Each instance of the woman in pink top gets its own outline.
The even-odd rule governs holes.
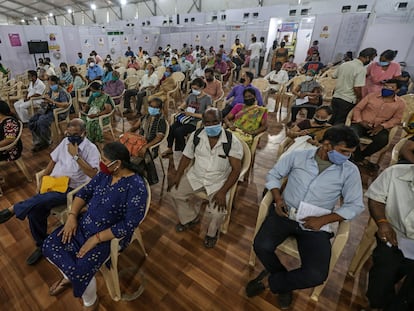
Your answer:
[[[401,76],[401,69],[399,64],[393,61],[398,51],[386,50],[380,56],[379,62],[372,63],[368,66],[367,71],[366,85],[363,89],[363,95],[364,97],[370,93],[379,93],[383,86],[383,81],[395,78]]]

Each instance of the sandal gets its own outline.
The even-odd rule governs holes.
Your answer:
[[[200,222],[200,218],[197,216],[195,219],[185,224],[177,224],[175,228],[176,230],[176,232],[182,232],[186,231],[191,228],[198,224]]]
[[[52,296],[57,296],[68,288],[72,286],[71,282],[68,280],[64,278],[61,279],[57,281],[53,284],[52,285],[49,290],[49,295]]]
[[[163,158],[167,158],[174,153],[173,152],[172,150],[167,150],[165,151],[161,154],[162,159]]]
[[[204,246],[207,248],[214,248],[215,244],[216,245],[218,238],[218,233],[215,233],[217,234],[213,237],[209,237],[211,236],[206,235],[204,241]]]

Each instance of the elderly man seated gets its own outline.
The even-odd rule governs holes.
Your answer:
[[[67,194],[70,190],[74,189],[87,182],[97,173],[99,167],[100,155],[97,147],[86,138],[86,130],[85,123],[80,119],[73,119],[69,124],[65,135],[67,135],[51,154],[51,160],[48,164],[45,170],[45,176],[60,177],[69,177],[69,183],[66,185],[67,189],[62,192],[51,190],[47,192],[37,194],[26,200],[15,204],[0,212],[0,223],[4,223],[15,215],[18,219],[23,220],[28,217],[31,232],[36,244],[36,249],[27,260],[27,264],[32,265],[36,263],[42,256],[41,247],[47,235],[47,219],[52,208],[66,204]]]
[[[370,214],[378,226],[378,230],[376,234],[377,245],[373,253],[373,265],[369,273],[369,278],[367,295],[371,308],[381,308],[369,310],[400,311],[407,311],[414,310],[414,223],[413,203],[414,199],[414,165],[395,165],[386,169],[370,186],[366,193]],[[400,286],[396,287],[397,282],[401,282]]]
[[[387,145],[388,142],[389,130],[401,123],[402,118],[405,107],[405,102],[396,95],[398,82],[397,80],[389,80],[384,83],[381,94],[375,93],[369,94],[360,101],[355,107],[353,111],[352,125],[351,126],[359,136],[367,136],[373,141],[362,152],[359,146],[358,146],[353,156],[353,160],[359,165],[365,166],[372,169],[379,168],[370,162],[366,158],[377,152]]]
[[[264,79],[268,80],[270,84],[270,89],[276,92],[279,91],[281,85],[288,82],[289,78],[287,71],[283,70],[282,67],[282,63],[280,62],[276,62],[275,65],[275,70],[272,71],[265,76]]]
[[[49,92],[44,97],[42,107],[29,121],[29,128],[32,134],[33,140],[33,145],[32,152],[37,152],[46,148],[51,144],[51,125],[54,120],[53,110],[57,108],[67,108],[70,104],[70,99],[68,94],[63,87],[59,86],[59,78],[56,76],[50,76],[48,81],[49,85]]]
[[[22,99],[14,103],[14,107],[17,114],[20,120],[24,123],[29,122],[30,115],[29,113],[29,109],[32,104],[30,100],[31,99],[42,96],[44,92],[46,87],[44,83],[39,79],[36,71],[30,70],[28,73],[28,77],[30,81],[28,88],[28,93],[25,99]],[[35,107],[40,107],[41,101],[37,100],[32,102]]]
[[[189,199],[196,193],[204,190],[207,194],[209,202],[206,212],[211,216],[204,242],[205,247],[210,248],[214,247],[217,241],[221,225],[225,217],[229,190],[238,180],[241,168],[241,160],[243,156],[243,148],[239,140],[231,133],[222,129],[222,120],[220,112],[217,108],[209,108],[203,114],[204,129],[195,131],[190,137],[184,151],[177,170],[173,176],[169,176],[169,187],[174,206],[180,223],[176,226],[176,232],[184,232],[199,223],[200,219],[199,213],[200,206],[194,206]],[[191,164],[194,159],[194,163],[187,172],[187,167]]]
[[[121,80],[120,79],[120,75],[118,71],[113,71],[111,80],[107,81],[104,87],[103,88],[104,93],[112,97],[116,97],[121,95],[125,89],[125,85],[123,81]],[[114,101],[116,105],[120,103],[121,99],[119,98]]]

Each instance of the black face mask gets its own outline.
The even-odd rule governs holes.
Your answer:
[[[256,100],[254,99],[256,98],[250,98],[248,99],[244,99],[244,104],[248,106],[250,106],[254,104]]]
[[[245,83],[246,79],[245,81],[245,78],[240,78],[240,83],[243,83],[241,84]]]
[[[315,118],[313,119],[315,123],[319,125],[323,125],[327,123],[328,123],[329,120],[322,120]]]
[[[75,144],[80,145],[82,143],[83,139],[83,137],[81,136],[75,135],[71,135],[66,137],[68,138],[68,139],[70,143],[72,143],[74,146]]]

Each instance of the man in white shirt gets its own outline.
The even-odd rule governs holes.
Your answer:
[[[260,51],[259,66],[259,74],[257,75],[261,76],[261,73],[263,66],[266,53],[266,51],[265,38],[263,37],[260,38],[260,43],[262,46]]]
[[[39,79],[36,71],[31,70],[27,73],[30,81],[28,89],[28,93],[25,99],[22,99],[14,103],[14,107],[17,114],[20,120],[24,123],[28,123],[30,118],[29,108],[32,104],[30,99],[42,96],[44,92],[46,87],[44,83]],[[33,107],[40,107],[42,100],[33,100]]]
[[[200,61],[200,64],[195,66],[196,67],[194,71],[191,76],[191,80],[193,80],[196,78],[204,78],[205,76],[205,71],[207,63],[207,59],[206,58],[202,58]]]
[[[370,186],[365,194],[368,198],[368,205],[371,217],[375,220],[378,230],[376,235],[377,245],[373,253],[373,265],[369,273],[369,279],[367,295],[371,308],[378,308],[385,311],[397,310],[402,311],[414,310],[414,211],[413,207],[414,195],[414,165],[394,165],[386,169]],[[394,286],[403,279],[402,285],[397,291]]]
[[[262,44],[258,42],[256,37],[252,37],[251,41],[252,41],[248,48],[250,54],[249,71],[252,71],[253,67],[255,68],[255,79],[260,74],[259,71],[259,64],[260,52],[262,48]]]
[[[47,237],[47,219],[52,208],[66,204],[67,200],[67,193],[89,181],[98,171],[100,159],[100,153],[96,146],[86,138],[86,124],[80,119],[76,118],[71,120],[66,131],[67,135],[51,154],[51,160],[45,170],[44,176],[60,177],[65,176],[69,177],[69,182],[68,189],[64,192],[51,191],[36,195],[26,200],[15,204],[7,209],[0,212],[0,223],[4,223],[10,219],[15,215],[18,219],[23,220],[27,217],[29,221],[30,229],[37,246],[36,250],[27,258],[27,264],[32,265],[36,263],[42,256],[41,247],[45,238]]]
[[[124,106],[126,110],[126,114],[131,112],[131,104],[130,106],[131,97],[137,96],[136,101],[136,109],[137,115],[141,115],[141,109],[143,101],[145,96],[150,95],[151,91],[157,86],[159,82],[158,75],[154,71],[154,66],[148,63],[145,75],[141,78],[139,90],[134,89],[126,91],[124,97]]]
[[[286,71],[281,69],[282,67],[282,63],[280,62],[276,62],[275,65],[275,70],[272,71],[265,76],[264,79],[268,80],[270,84],[270,88],[274,91],[277,92],[282,84],[287,83],[289,79],[288,74]]]
[[[243,155],[243,148],[241,142],[230,132],[223,130],[221,125],[222,119],[220,111],[216,108],[208,108],[203,115],[204,128],[191,134],[184,151],[177,170],[173,176],[169,176],[169,187],[174,206],[180,222],[176,226],[176,232],[184,232],[199,223],[199,212],[200,206],[195,206],[188,201],[196,192],[206,192],[209,202],[206,212],[211,217],[204,243],[205,247],[210,248],[214,247],[217,241],[220,227],[225,218],[226,212],[226,203],[228,199],[228,191],[238,180],[241,168],[241,162]],[[184,175],[186,169],[194,159],[194,163]]]

